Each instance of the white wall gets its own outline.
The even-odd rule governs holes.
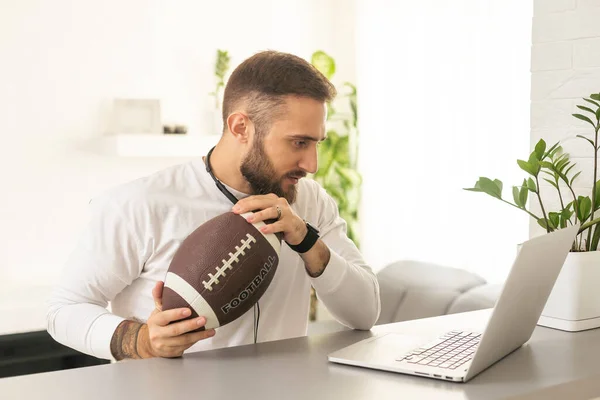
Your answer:
[[[206,94],[213,90],[213,63],[217,47],[230,50],[233,67],[254,52],[268,48],[293,52],[308,59],[314,50],[324,49],[336,58],[340,66],[338,80],[354,80],[353,57],[353,6],[342,1],[260,0],[251,1],[137,0],[82,1],[78,0],[2,0],[0,8],[0,181],[2,188],[0,205],[0,283],[24,293],[36,286],[51,284],[62,266],[86,217],[86,208],[89,198],[110,186],[136,178],[185,159],[124,159],[98,152],[94,147],[108,127],[111,98],[117,97],[156,97],[162,100],[164,121],[185,122],[194,136],[210,133],[212,123],[207,115],[213,100]]]
[[[427,0],[411,2],[394,2],[383,0],[359,0],[357,8],[357,82],[360,92],[361,169],[364,175],[362,242],[365,256],[378,269],[397,259],[414,259],[440,263],[474,271],[491,281],[502,281],[510,267],[518,243],[527,238],[527,215],[484,194],[462,191],[466,187],[472,187],[479,176],[498,178],[505,183],[505,196],[512,198],[510,184],[519,184],[523,181],[515,159],[526,157],[529,146],[530,55],[532,3],[522,0],[500,1],[465,0],[461,1]]]
[[[532,62],[531,119],[531,143],[533,147],[541,137],[549,144],[559,141],[577,164],[574,171],[583,171],[573,186],[577,195],[591,196],[591,187],[593,183],[593,148],[582,139],[575,139],[576,134],[589,135],[594,132],[590,125],[573,117],[573,113],[586,113],[576,108],[576,104],[586,104],[580,99],[600,91],[600,0],[536,0],[534,4]],[[560,204],[555,190],[543,181],[542,190],[545,206],[557,212]],[[533,221],[530,228],[532,236],[543,233],[543,229]],[[540,208],[534,202],[536,214],[541,215]]]

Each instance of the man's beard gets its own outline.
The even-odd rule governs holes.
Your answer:
[[[264,150],[264,146],[260,140],[256,140],[252,148],[241,163],[240,171],[249,184],[254,195],[263,195],[273,193],[280,197],[284,197],[290,205],[296,201],[297,189],[295,185],[291,185],[289,190],[285,192],[282,186],[282,182],[286,177],[291,176],[297,177],[306,175],[303,171],[293,171],[281,177],[278,177],[273,165]]]

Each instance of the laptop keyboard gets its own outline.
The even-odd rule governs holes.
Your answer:
[[[407,362],[411,364],[426,365],[434,367],[450,369],[453,370],[472,359],[480,340],[481,334],[469,332],[457,331],[452,331],[445,334],[438,339],[395,360],[400,361]]]

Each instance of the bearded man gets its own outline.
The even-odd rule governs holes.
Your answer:
[[[350,328],[368,330],[376,323],[380,312],[379,287],[375,276],[346,232],[346,223],[339,215],[336,203],[316,182],[305,177],[318,171],[317,145],[326,138],[325,123],[328,104],[336,95],[335,88],[317,69],[300,57],[275,51],[265,51],[248,58],[234,70],[225,88],[223,103],[223,133],[218,143],[207,155],[110,189],[91,201],[91,218],[66,265],[49,301],[47,316],[47,329],[54,339],[83,353],[110,360],[158,357],[177,357],[189,352],[304,336],[307,332],[311,284],[324,305],[337,321]],[[228,211],[239,213],[255,211],[252,221],[277,220],[264,228],[266,233],[280,232],[284,239],[278,269],[269,287],[255,308],[229,324],[215,329],[195,331],[206,323],[204,315],[189,320],[190,308],[162,310],[163,281],[171,261],[181,242],[200,225],[212,218]]]

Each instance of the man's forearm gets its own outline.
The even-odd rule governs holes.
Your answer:
[[[305,264],[305,267],[310,276],[314,278],[320,276],[324,271],[329,262],[331,256],[330,251],[328,247],[323,241],[319,239],[309,251],[300,255],[303,260]]]
[[[125,359],[136,359],[147,358],[148,356],[145,351],[141,351],[140,343],[147,326],[139,322],[129,320],[125,320],[119,324],[112,337],[110,346],[113,357],[119,361]]]

